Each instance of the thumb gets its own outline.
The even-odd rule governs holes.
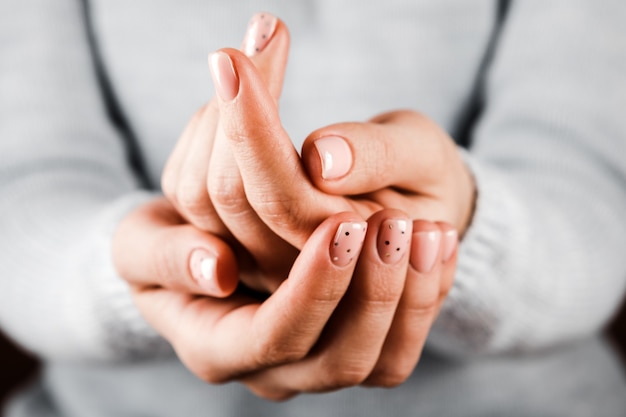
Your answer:
[[[303,163],[310,179],[318,189],[330,194],[341,195],[354,195],[365,194],[389,187],[394,187],[424,195],[435,194],[445,174],[461,161],[452,139],[432,121],[421,114],[411,111],[395,111],[378,116],[370,121],[362,123],[341,123],[321,128],[310,134],[303,145],[302,156]]]

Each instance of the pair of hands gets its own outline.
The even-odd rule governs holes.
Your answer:
[[[210,64],[218,95],[192,118],[171,155],[163,175],[163,189],[167,199],[160,199],[136,209],[121,222],[113,241],[113,258],[120,275],[131,284],[136,303],[147,320],[172,344],[182,361],[199,377],[212,383],[238,379],[263,398],[282,399],[303,391],[325,391],[358,384],[390,386],[404,382],[417,363],[429,329],[454,279],[457,233],[465,231],[471,215],[473,184],[452,140],[430,120],[409,110],[384,114],[366,123],[343,123],[316,130],[306,139],[300,159],[280,122],[277,109],[288,52],[289,36],[283,23],[266,14],[253,17],[244,44],[245,54],[228,48],[211,55]],[[252,288],[272,293],[264,302],[235,291],[239,278]],[[441,219],[437,223],[412,218]]]

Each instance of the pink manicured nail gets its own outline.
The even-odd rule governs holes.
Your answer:
[[[253,16],[249,22],[246,34],[243,43],[242,48],[245,54],[250,57],[262,51],[267,46],[273,35],[277,25],[278,19],[269,13],[258,13]]]
[[[347,174],[351,167],[353,161],[351,148],[343,138],[335,136],[328,136],[316,140],[314,144],[321,160],[322,170],[322,179],[337,179]]]
[[[401,259],[409,246],[412,226],[412,223],[406,219],[388,219],[381,224],[378,236],[377,246],[379,255],[383,262],[389,264],[395,264]]]
[[[354,258],[358,256],[362,247],[365,238],[367,227],[367,222],[345,222],[340,224],[334,239],[330,247],[330,256],[333,263],[338,266],[347,266]]]
[[[202,249],[195,249],[190,256],[190,269],[194,278],[200,286],[208,292],[212,294],[219,292],[216,284],[215,273],[217,261],[215,256],[207,251]]]
[[[444,236],[442,260],[443,262],[447,262],[453,255],[458,243],[458,232],[455,230],[450,230],[446,232],[445,231]]]
[[[415,233],[413,237],[413,241],[411,249],[410,263],[414,269],[421,273],[429,273],[433,268],[437,259],[441,240],[441,232],[437,230],[435,231],[420,231]]]
[[[230,58],[226,53],[220,52],[216,52],[211,55],[209,60],[212,77],[215,85],[216,91],[223,101],[231,101],[237,96],[239,87],[239,81]]]

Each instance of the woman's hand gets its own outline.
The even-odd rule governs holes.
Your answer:
[[[256,235],[245,234],[250,224],[260,220],[276,234],[297,248],[301,248],[312,231],[328,216],[341,211],[354,211],[366,217],[385,207],[399,208],[414,218],[446,221],[462,234],[468,226],[474,201],[474,184],[452,139],[434,123],[422,115],[409,111],[400,111],[384,114],[366,123],[343,123],[316,130],[305,143],[301,160],[281,124],[276,103],[257,70],[247,57],[235,50],[225,49],[211,55],[211,69],[219,99],[220,128],[231,146],[242,181],[229,185],[223,180],[223,189],[229,191],[214,201],[222,220],[247,248]],[[211,165],[208,178],[220,177],[220,172]]]
[[[198,228],[225,239],[237,253],[241,280],[250,287],[259,290],[275,290],[287,274],[297,254],[297,249],[272,232],[255,214],[248,204],[244,194],[231,191],[242,187],[241,177],[230,146],[220,127],[218,105],[215,97],[194,115],[183,132],[165,167],[162,177],[162,189],[167,198],[187,221]],[[280,96],[289,47],[289,35],[284,23],[267,13],[259,13],[251,19],[242,47],[257,69],[275,105]],[[244,210],[247,216],[239,216],[237,210]],[[222,215],[229,221],[226,226],[222,220]]]
[[[408,377],[418,360],[428,331],[449,288],[456,260],[456,235],[447,233],[451,226],[421,221],[413,222],[398,210],[387,210],[374,214],[366,224],[357,214],[343,213],[332,216],[319,226],[304,245],[289,274],[276,291],[263,302],[237,293],[223,299],[198,295],[212,292],[199,288],[188,265],[189,253],[200,247],[216,255],[215,281],[230,283],[235,266],[232,255],[220,240],[178,223],[179,219],[166,201],[157,201],[135,211],[122,223],[114,239],[114,259],[119,272],[131,285],[136,303],[147,321],[170,342],[185,365],[200,378],[213,383],[239,379],[258,395],[271,399],[283,399],[301,392],[326,391],[359,384],[389,386],[398,384]],[[227,290],[214,295],[227,295]]]

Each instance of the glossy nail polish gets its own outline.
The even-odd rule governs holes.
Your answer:
[[[262,51],[270,41],[275,31],[277,25],[278,19],[269,13],[258,13],[253,16],[249,22],[246,34],[243,42],[242,49],[247,56],[251,57]]]
[[[239,87],[239,81],[231,60],[227,54],[223,52],[216,52],[210,55],[209,61],[211,72],[217,94],[225,101],[231,101],[237,96]]]
[[[352,166],[353,161],[351,148],[343,138],[335,136],[329,136],[315,140],[314,145],[320,157],[322,169],[321,175],[323,179],[331,180],[340,178],[347,174]]]
[[[330,256],[333,263],[338,266],[346,266],[358,256],[361,250],[365,237],[367,229],[367,222],[344,222],[339,225],[337,232],[330,246]]]
[[[406,219],[387,219],[381,223],[378,235],[377,247],[380,258],[384,263],[391,264],[398,263],[406,252],[410,244],[411,236],[412,222]]]
[[[190,269],[193,277],[201,287],[211,293],[216,293],[218,289],[216,283],[216,279],[215,277],[217,261],[214,255],[203,249],[195,249],[190,256]]]
[[[443,237],[444,241],[443,244],[443,248],[442,261],[447,262],[451,258],[455,251],[458,243],[458,232],[455,230],[450,230],[445,232]]]
[[[411,266],[420,273],[429,273],[433,268],[438,257],[441,240],[441,233],[438,229],[434,231],[421,231],[414,233],[411,249],[410,260]]]

